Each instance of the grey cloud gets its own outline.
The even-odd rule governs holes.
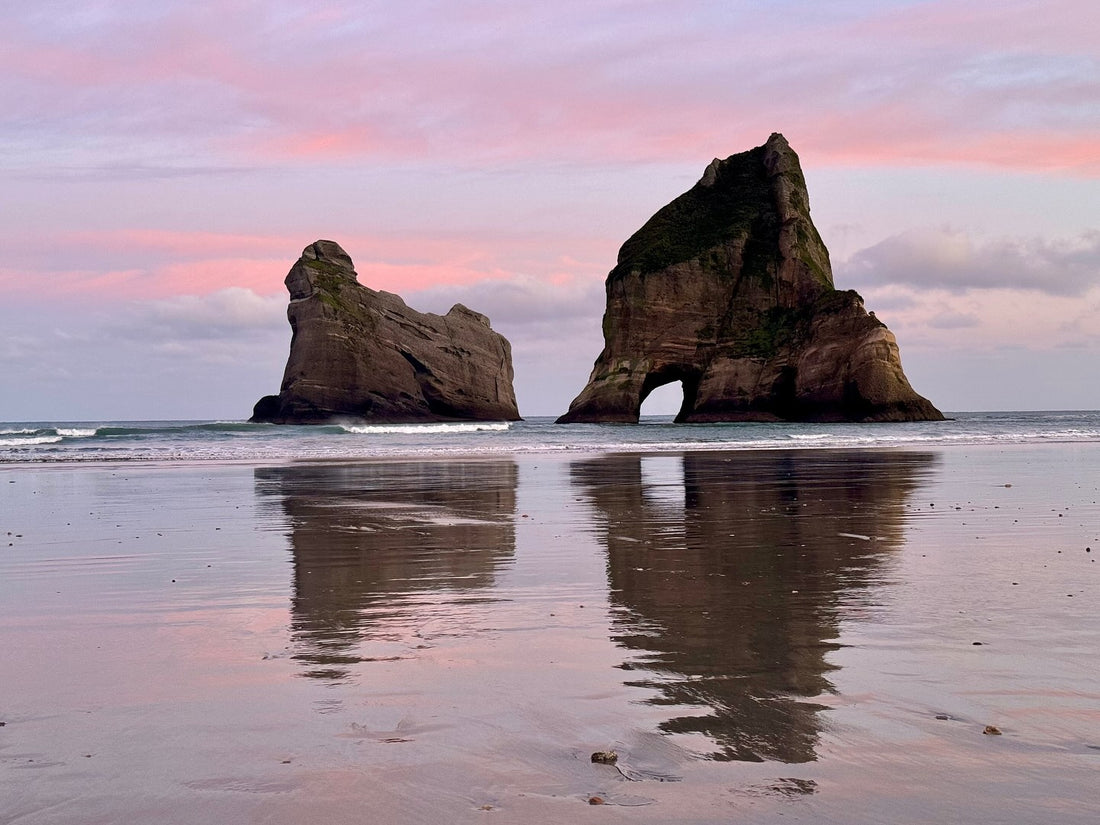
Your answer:
[[[152,301],[133,303],[128,317],[113,319],[107,331],[126,338],[135,338],[152,343],[163,344],[181,342],[192,344],[197,341],[231,340],[286,331],[286,298],[282,296],[260,296],[248,289],[233,287],[203,296],[187,295]]]
[[[950,311],[946,311],[936,316],[929,320],[928,325],[933,328],[947,330],[977,327],[980,323],[980,319],[973,314]]]
[[[526,326],[535,327],[580,319],[588,320],[593,319],[598,327],[604,309],[605,297],[602,282],[594,280],[562,285],[549,284],[536,278],[521,276],[504,281],[483,281],[467,286],[436,287],[409,295],[409,304],[422,311],[445,312],[455,303],[461,303],[488,316],[495,326],[520,329]]]
[[[140,304],[82,305],[76,301],[0,306],[0,353],[5,353],[5,371],[0,381],[0,420],[76,420],[205,418],[210,417],[245,418],[260,395],[277,390],[289,345],[290,331],[282,314],[286,301],[280,298],[274,320],[265,323],[256,305],[256,296],[229,295],[209,300],[171,300]]]
[[[40,342],[37,337],[27,334],[5,334],[0,340],[0,358],[9,365],[20,360],[33,357],[41,348]]]
[[[964,232],[950,229],[907,231],[857,253],[839,268],[838,282],[860,286],[904,285],[922,288],[940,288],[959,293],[975,289],[1021,289],[1061,296],[1077,296],[1100,284],[1100,231],[1088,232],[1075,239],[1004,239],[977,241]]]

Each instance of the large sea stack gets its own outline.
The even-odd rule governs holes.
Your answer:
[[[682,422],[745,421],[881,421],[942,420],[942,413],[912,389],[902,370],[895,336],[865,308],[857,292],[835,290],[828,252],[810,218],[808,196],[798,157],[781,134],[773,134],[763,146],[711,163],[693,188],[660,210],[620,248],[617,264],[606,279],[607,304],[603,322],[605,344],[588,382],[559,422],[637,422],[642,402],[654,388],[681,380],[685,398],[676,420]]]
[[[509,341],[492,330],[487,317],[457,304],[444,316],[411,310],[399,296],[360,285],[351,259],[337,243],[321,239],[305,249],[284,280],[290,294],[288,317],[292,330],[291,348],[279,395],[264,397],[256,404],[251,422],[320,423],[337,420],[393,423],[472,420],[499,421],[520,419],[512,385],[513,373]]]

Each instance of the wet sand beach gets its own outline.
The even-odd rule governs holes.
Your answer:
[[[1100,444],[919,449],[821,450],[512,456],[340,463],[0,466],[0,823],[394,822],[829,823],[1094,823],[1100,816],[1100,690],[1095,673],[1100,654]],[[594,764],[595,751],[616,751],[617,764]]]

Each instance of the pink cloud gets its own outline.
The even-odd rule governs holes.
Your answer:
[[[84,230],[59,232],[52,243],[90,252],[112,249],[122,249],[133,255],[166,254],[176,259],[232,255],[251,253],[270,254],[275,250],[300,244],[300,239],[274,235],[229,234],[206,231],[182,231],[146,228],[122,228],[96,231]]]
[[[919,122],[909,121],[910,129],[905,128],[906,122],[900,114],[890,132],[898,138],[894,141],[884,140],[882,135],[853,135],[843,126],[830,122],[822,124],[815,137],[805,148],[792,139],[800,153],[804,164],[855,166],[879,165],[924,166],[941,165],[969,166],[1026,171],[1068,173],[1094,177],[1100,174],[1100,142],[1085,135],[1065,135],[1053,132],[959,135],[948,140],[942,133]]]
[[[0,285],[13,300],[32,298],[38,300],[45,297],[109,303],[121,300],[146,300],[181,294],[205,294],[233,286],[252,289],[261,294],[273,293],[271,274],[280,263],[273,261],[232,258],[207,260],[145,268],[89,270],[85,269],[67,269],[39,272],[0,268]]]
[[[368,19],[353,5],[334,3],[323,12],[282,19],[286,11],[243,2],[224,6],[214,26],[200,7],[178,5],[145,17],[118,13],[101,26],[74,33],[14,21],[3,41],[0,62],[16,92],[16,110],[56,126],[58,141],[78,126],[122,147],[163,142],[168,153],[186,145],[212,163],[312,163],[433,159],[476,165],[504,161],[621,162],[724,154],[762,141],[772,129],[799,136],[798,147],[825,163],[861,162],[901,164],[952,162],[1029,168],[1059,154],[1065,159],[1048,167],[1100,175],[1100,158],[1087,147],[1100,125],[1095,107],[1100,24],[1095,5],[1065,0],[1044,3],[925,3],[862,14],[807,8],[786,18],[783,38],[774,37],[774,11],[726,12],[704,7],[689,16],[676,4],[577,3],[550,12],[540,4],[392,8]]]
[[[51,296],[72,299],[104,301],[158,299],[178,295],[205,295],[231,287],[241,287],[263,295],[283,292],[283,279],[293,260],[261,260],[230,258],[211,258],[148,268],[98,271],[74,270],[39,273],[0,269],[0,285],[13,299]],[[394,264],[368,260],[356,264],[360,282],[369,287],[400,293],[445,284],[463,284],[485,279],[508,277],[503,271],[492,267],[476,268],[446,263],[432,264]]]
[[[21,266],[0,268],[0,287],[12,298],[66,297],[107,302],[158,299],[176,295],[205,295],[236,286],[263,295],[284,294],[283,278],[303,248],[315,238],[228,234],[141,229],[120,229],[105,231],[60,232],[25,251]],[[509,278],[517,272],[554,278],[570,278],[604,272],[610,267],[610,256],[601,261],[599,252],[608,244],[598,238],[569,243],[575,251],[592,251],[594,263],[561,257],[558,250],[561,239],[549,239],[537,234],[470,234],[410,232],[386,235],[346,235],[335,238],[354,259],[361,283],[372,288],[404,294],[437,286],[454,286]],[[81,261],[80,267],[58,264],[59,253],[66,261]]]

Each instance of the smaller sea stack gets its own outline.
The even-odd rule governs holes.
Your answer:
[[[255,406],[251,421],[287,424],[311,424],[338,421],[405,423],[440,421],[508,421],[520,419],[515,398],[510,343],[491,328],[488,317],[457,304],[444,316],[411,310],[399,296],[360,285],[351,258],[336,242],[320,239],[305,249],[284,280],[290,295],[288,317],[292,330],[290,351],[279,395],[265,396]]]

